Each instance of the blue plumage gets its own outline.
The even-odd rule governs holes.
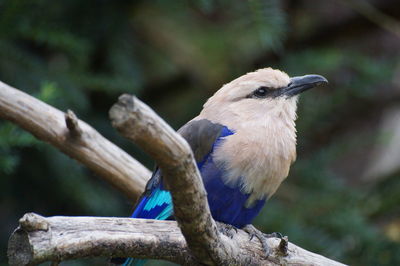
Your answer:
[[[237,184],[236,186],[232,187],[225,185],[222,179],[222,171],[218,169],[210,156],[201,168],[201,173],[207,178],[203,178],[211,213],[214,219],[221,222],[232,225],[238,228],[241,228],[246,225],[251,223],[254,218],[259,212],[264,205],[265,200],[258,200],[248,208],[244,206],[250,195],[241,193],[241,184]]]
[[[191,146],[197,161],[197,165],[200,171],[206,191],[211,213],[215,220],[241,228],[246,225],[251,223],[255,216],[259,213],[266,200],[258,200],[249,207],[246,207],[246,202],[251,194],[244,194],[241,190],[242,185],[239,181],[235,186],[225,184],[223,180],[223,176],[225,169],[222,169],[215,164],[213,156],[214,149],[217,149],[224,139],[235,133],[226,127],[203,120],[198,121],[187,124],[180,133],[188,142]],[[146,192],[142,196],[131,217],[139,218],[165,220],[173,218],[173,205],[170,193],[164,189],[161,173],[158,168],[154,173],[146,188]],[[144,260],[127,259],[123,266],[133,263],[136,265],[143,264]],[[208,141],[208,149],[204,149],[202,143]],[[211,125],[214,130],[209,130]],[[205,138],[204,141],[200,138]]]
[[[206,154],[202,161],[197,164],[201,173],[207,194],[209,204],[212,215],[215,220],[229,224],[239,228],[251,223],[251,222],[261,209],[266,200],[258,200],[248,208],[244,206],[249,197],[249,194],[245,194],[241,192],[241,184],[239,183],[235,186],[229,186],[225,184],[222,178],[224,169],[218,168],[213,159],[213,152],[224,139],[235,133],[226,127],[223,127],[213,144],[210,151]],[[136,218],[142,218],[164,220],[170,218],[173,214],[172,198],[169,192],[163,189],[162,178],[158,183],[154,184],[150,191],[145,194],[140,201],[131,217]]]
[[[169,192],[163,189],[162,181],[159,186],[153,189],[150,195],[142,197],[142,198],[131,217],[134,218],[141,218],[152,219],[165,220],[172,216],[173,212],[172,198]]]
[[[207,192],[207,196],[210,209],[212,215],[215,220],[232,225],[238,228],[241,228],[247,224],[250,224],[254,217],[259,213],[265,202],[265,200],[259,200],[249,208],[244,207],[250,195],[241,192],[241,184],[240,182],[234,186],[229,186],[224,183],[222,178],[224,169],[218,168],[214,162],[213,157],[213,152],[218,146],[224,138],[234,134],[234,132],[225,127],[223,127],[219,136],[213,144],[210,152],[206,156],[202,162],[198,164],[203,180],[204,185]]]

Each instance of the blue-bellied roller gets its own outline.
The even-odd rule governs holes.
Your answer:
[[[199,115],[180,128],[178,132],[184,137],[191,147],[205,187],[212,216],[217,221],[241,228],[250,225],[266,202],[276,191],[281,183],[288,175],[290,167],[296,158],[296,130],[295,126],[297,103],[299,94],[318,85],[327,83],[326,79],[319,75],[308,75],[290,78],[286,73],[270,68],[264,68],[244,75],[226,84],[208,99]],[[132,218],[156,219],[160,220],[173,219],[173,205],[170,193],[165,188],[160,170],[156,169],[148,183],[145,191],[136,206]],[[124,264],[129,265],[133,259],[127,259]]]

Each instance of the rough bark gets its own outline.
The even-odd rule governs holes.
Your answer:
[[[164,221],[122,218],[84,217],[66,217],[58,216],[46,218],[32,213],[27,213],[19,221],[20,225],[10,237],[8,253],[10,265],[31,265],[47,261],[59,261],[86,257],[99,256],[107,257],[130,256],[140,258],[151,258],[162,259],[186,265],[198,265],[198,261],[194,259],[178,226],[175,221]],[[253,262],[257,261],[256,265],[344,265],[305,250],[293,244],[289,243],[287,255],[283,257],[279,246],[280,240],[276,238],[271,238],[267,241],[273,251],[266,261],[261,245],[255,237],[251,241],[248,234],[242,230],[238,230],[230,241],[241,257],[253,258]],[[219,223],[219,227],[227,226]],[[250,260],[248,264],[254,264]]]
[[[190,147],[187,142],[146,105],[132,95],[122,95],[117,103],[110,109],[110,116],[113,126],[124,136],[138,145],[155,159],[163,174],[163,179],[172,195],[174,206],[174,214],[193,254],[200,261],[205,264],[211,265],[215,264],[219,265],[226,264],[239,259],[237,252],[230,244],[225,235],[220,234],[214,221],[211,216],[204,187]]]
[[[115,145],[106,139],[90,126],[76,117],[71,110],[65,113],[27,94],[0,82],[0,117],[11,121],[31,133],[39,139],[49,143],[54,146],[67,155],[77,160],[103,178],[130,198],[135,200],[142,192],[146,182],[150,176],[151,172],[141,164]]]

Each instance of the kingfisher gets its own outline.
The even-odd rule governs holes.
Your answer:
[[[296,112],[299,94],[309,89],[329,82],[322,76],[313,74],[295,77],[289,77],[285,72],[270,68],[264,68],[246,74],[226,84],[207,100],[200,114],[184,125],[178,131],[191,147],[207,193],[207,198],[211,213],[214,220],[230,225],[235,228],[243,228],[250,225],[267,201],[275,192],[288,175],[290,167],[296,159],[296,134],[295,121],[297,117]],[[169,220],[174,219],[173,205],[171,195],[164,185],[161,169],[156,168],[133,212],[131,218],[139,218],[163,220]],[[123,265],[129,265],[133,259],[127,259]]]

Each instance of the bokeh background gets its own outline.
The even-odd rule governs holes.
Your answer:
[[[278,231],[289,236],[290,241],[312,251],[351,265],[400,265],[400,5],[398,0],[363,1],[353,0],[329,0],[325,1],[303,0],[263,0],[235,1],[219,0],[133,1],[123,0],[61,1],[39,0],[0,0],[0,80],[24,91],[62,110],[72,109],[77,115],[150,168],[153,164],[151,158],[117,135],[108,118],[108,110],[121,93],[135,94],[153,108],[176,129],[198,113],[206,99],[225,83],[249,71],[268,66],[281,69],[293,76],[314,73],[322,74],[330,80],[329,87],[315,89],[302,95],[299,107],[298,130],[298,158],[288,178],[257,219],[256,226],[266,232]],[[8,122],[0,120],[0,264],[7,265],[6,248],[8,238],[21,216],[27,212],[36,212],[45,216],[62,215],[124,216],[130,215],[133,203],[77,162]],[[106,265],[103,258],[65,262],[61,265]]]

